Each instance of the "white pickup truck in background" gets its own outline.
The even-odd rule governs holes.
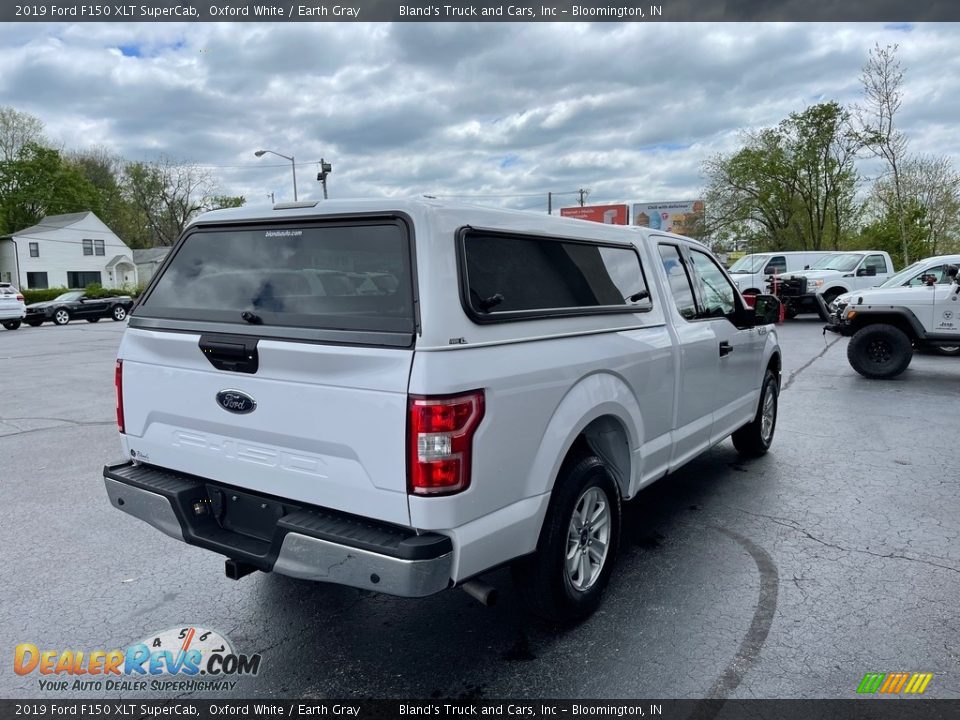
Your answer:
[[[806,270],[824,258],[835,253],[827,251],[784,251],[748,254],[738,259],[729,267],[729,273],[740,291],[745,295],[765,293],[768,284],[773,276]]]
[[[126,461],[103,469],[111,504],[179,540],[223,554],[232,579],[259,570],[412,597],[459,585],[484,596],[480,573],[511,562],[524,596],[538,615],[559,621],[581,618],[596,608],[614,565],[621,523],[621,503],[727,437],[747,456],[766,453],[775,433],[782,358],[772,321],[780,309],[775,298],[760,295],[750,309],[716,258],[697,241],[656,231],[427,201],[310,202],[209,212],[190,224],[131,313],[116,365],[118,423]]]
[[[879,285],[895,273],[893,262],[889,254],[883,251],[852,251],[835,253],[824,258],[815,264],[808,270],[789,273],[772,279],[767,289],[784,303],[787,317],[794,317],[801,312],[818,312],[824,318],[817,297],[821,296],[827,307],[841,294]]]

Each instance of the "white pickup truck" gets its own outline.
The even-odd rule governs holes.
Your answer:
[[[819,295],[827,307],[840,295],[852,291],[880,285],[894,273],[894,266],[890,255],[883,251],[856,251],[852,252],[839,252],[825,257],[804,271],[789,273],[772,279],[768,289],[784,303],[787,317],[793,317],[802,312],[820,312]]]
[[[617,554],[622,502],[728,436],[748,456],[766,453],[775,431],[782,358],[772,320],[780,309],[775,297],[758,296],[756,309],[748,307],[717,260],[700,243],[670,234],[515,212],[414,201],[316,201],[203,214],[180,238],[132,313],[116,362],[117,416],[126,462],[103,468],[110,503],[172,537],[226,556],[226,575],[235,579],[258,570],[406,596],[423,596],[458,585],[482,595],[481,573],[511,562],[524,595],[538,615],[557,621],[581,618],[596,608]]]

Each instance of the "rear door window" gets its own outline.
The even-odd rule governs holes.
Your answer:
[[[227,323],[331,329],[409,332],[414,331],[413,290],[409,241],[405,225],[399,221],[375,221],[293,227],[200,228],[187,235],[137,310],[136,316]]]

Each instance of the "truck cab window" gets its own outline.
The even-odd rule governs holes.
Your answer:
[[[706,254],[701,251],[691,249],[690,256],[692,261],[694,280],[698,287],[703,307],[698,317],[705,318],[725,317],[732,314],[736,308],[735,296],[736,292],[718,265]]]
[[[668,244],[659,244],[659,250],[661,258],[672,292],[675,304],[681,316],[688,320],[694,320],[697,316],[697,309],[691,281],[685,268],[677,246]]]

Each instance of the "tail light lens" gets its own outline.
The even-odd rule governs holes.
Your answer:
[[[121,434],[125,434],[124,410],[123,406],[122,377],[123,361],[118,359],[116,362],[115,371],[116,407],[117,421],[118,429]]]
[[[484,391],[475,391],[455,396],[437,397],[410,396],[409,401],[409,489],[412,494],[421,495],[452,494],[466,489],[470,485],[472,444],[474,434],[484,415]]]
[[[16,300],[20,302],[24,302],[24,296],[21,294],[17,294],[16,296]]]

